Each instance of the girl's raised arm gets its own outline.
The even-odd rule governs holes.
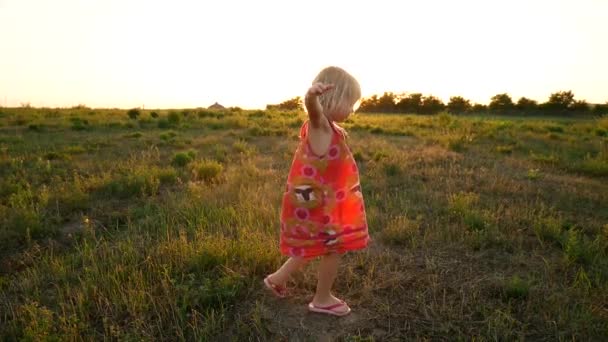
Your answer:
[[[334,88],[334,84],[325,84],[320,82],[312,85],[309,89],[305,97],[305,104],[309,117],[311,124],[314,128],[318,128],[324,123],[323,118],[323,109],[319,101],[319,96]]]

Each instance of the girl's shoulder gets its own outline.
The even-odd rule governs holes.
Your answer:
[[[333,122],[328,123],[332,129],[332,132],[336,133],[338,136],[344,139],[348,138],[348,134],[346,130],[344,128]],[[305,120],[302,124],[300,129],[300,133],[299,135],[300,139],[304,139],[308,135],[308,131],[310,124],[310,120]]]
[[[304,139],[307,134],[307,132],[309,120],[305,120],[302,124],[300,128],[300,131],[299,135],[300,139]]]
[[[335,129],[335,131],[345,139],[348,138],[348,134],[346,130],[342,127],[335,123],[332,123],[332,124]]]

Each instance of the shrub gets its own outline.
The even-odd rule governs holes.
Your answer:
[[[380,134],[384,133],[384,129],[380,127],[374,126],[370,131],[370,133],[375,134]]]
[[[467,193],[461,192],[450,196],[449,201],[449,208],[452,215],[460,218],[467,228],[473,231],[481,231],[486,229],[489,225],[482,213],[478,212],[475,208],[476,203],[479,201],[479,196],[474,193]]]
[[[216,117],[216,112],[208,110],[203,109],[199,109],[197,112],[198,117],[201,118],[207,118]]]
[[[89,128],[87,120],[82,120],[75,118],[77,120],[72,120],[72,124],[71,128],[72,130],[81,131],[86,130]]]
[[[550,132],[562,133],[564,132],[564,128],[562,126],[556,125],[548,125],[544,127],[546,128],[546,130]]]
[[[608,176],[608,159],[605,159],[598,156],[593,158],[586,158],[580,163],[570,168],[576,171],[581,172],[593,176],[597,176],[599,177],[604,176]]]
[[[134,120],[137,119],[140,114],[140,110],[137,108],[132,108],[127,111],[127,116],[128,114],[129,118]]]
[[[34,131],[39,132],[43,130],[44,126],[43,124],[29,124],[28,127],[28,129]]]
[[[577,263],[588,266],[596,264],[601,260],[605,260],[606,256],[606,247],[608,247],[604,241],[601,235],[599,235],[593,240],[578,230],[572,230],[568,231],[567,238],[565,238],[565,243],[564,250],[565,256],[568,261]]]
[[[48,191],[44,188],[34,190],[28,183],[14,188],[12,193],[8,197],[7,206],[0,204],[0,227],[10,227],[10,229],[0,229],[0,248],[5,248],[12,247],[19,244],[28,243],[33,239],[37,239],[52,235],[54,232],[54,227],[45,224],[43,208],[47,205],[49,195]]]
[[[168,129],[172,127],[172,126],[167,119],[161,119],[160,121],[159,119],[157,126],[162,129]]]
[[[541,178],[541,174],[540,169],[536,168],[534,169],[529,169],[527,172],[526,177],[530,180],[536,180],[540,178]]]
[[[177,133],[173,131],[169,131],[165,133],[163,133],[160,135],[160,139],[164,141],[167,141],[177,136]]]
[[[173,184],[177,183],[178,179],[178,176],[176,170],[170,167],[158,170],[158,177],[160,181],[161,184]]]
[[[454,121],[454,117],[451,115],[447,113],[441,113],[437,118],[437,120],[440,126],[443,127],[447,127],[451,125]]]
[[[242,140],[238,140],[233,143],[233,148],[237,153],[242,154],[249,156],[255,153],[255,149],[246,142]]]
[[[88,210],[91,205],[90,195],[86,191],[86,186],[80,177],[75,177],[74,182],[70,183],[64,183],[57,186],[51,195],[46,209],[50,212],[52,211],[56,216],[67,218],[78,212],[82,212]]]
[[[176,126],[180,124],[181,118],[179,114],[177,112],[171,111],[168,115],[168,121],[170,125]]]
[[[529,295],[530,283],[520,278],[519,276],[515,275],[507,280],[504,285],[503,292],[503,296],[507,299],[512,299],[510,298],[519,299],[525,298]]]
[[[195,152],[193,151],[190,151],[186,152],[179,152],[174,155],[172,161],[173,166],[183,167],[185,166],[194,160],[195,156]]]
[[[28,341],[56,341],[63,340],[55,330],[55,319],[52,311],[43,305],[40,305],[38,302],[28,299],[27,302],[17,307],[17,317],[19,317],[19,321],[23,322],[23,340]]]
[[[385,163],[383,168],[386,175],[386,176],[390,177],[394,177],[399,175],[400,173],[401,175],[401,168],[398,163],[391,162],[387,162],[389,163]]]
[[[533,228],[534,232],[542,245],[543,242],[555,243],[561,246],[563,242],[562,225],[563,227],[562,221],[556,218],[550,217],[544,218],[537,218],[533,224]]]
[[[59,160],[68,158],[63,154],[55,151],[50,151],[44,155],[45,159],[50,160]]]
[[[135,197],[141,197],[151,195],[155,195],[158,191],[160,182],[157,176],[154,172],[141,170],[136,172],[120,176],[108,182],[100,188],[100,192],[120,199],[127,199]]]
[[[214,160],[205,160],[195,163],[192,167],[192,173],[194,179],[199,180],[206,182],[214,182],[218,180],[223,170],[223,166],[218,162]]]

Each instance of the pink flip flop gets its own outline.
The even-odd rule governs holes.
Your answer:
[[[344,301],[340,301],[340,303],[333,304],[328,306],[322,307],[315,306],[311,301],[308,306],[308,307],[310,311],[314,312],[327,314],[337,316],[344,316],[350,313],[350,309]],[[333,310],[335,309],[343,306],[347,306],[348,310],[347,310],[343,312]]]
[[[275,296],[279,297],[280,298],[285,298],[287,295],[287,288],[285,287],[271,282],[268,276],[264,278],[264,282],[265,286],[273,292]]]

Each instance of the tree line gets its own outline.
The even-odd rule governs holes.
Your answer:
[[[608,103],[593,105],[584,100],[576,100],[572,91],[559,91],[551,94],[547,101],[540,103],[532,99],[521,97],[515,102],[508,93],[498,94],[492,97],[488,105],[473,103],[469,100],[461,96],[452,96],[447,104],[435,96],[418,93],[404,94],[398,94],[387,92],[380,96],[376,95],[363,99],[358,111],[370,113],[400,113],[435,114],[444,111],[454,114],[476,114],[489,113],[511,115],[523,114],[528,115],[608,115]]]

